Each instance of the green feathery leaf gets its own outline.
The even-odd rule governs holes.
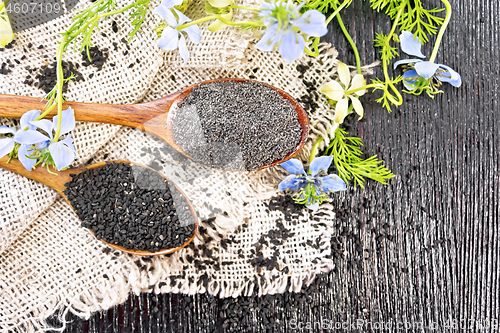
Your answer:
[[[383,11],[393,20],[395,19],[399,11],[402,10],[402,13],[398,23],[399,29],[409,31],[417,35],[423,43],[428,42],[429,36],[437,33],[439,26],[443,23],[444,19],[436,15],[438,13],[444,10],[444,8],[440,8],[426,9],[423,7],[422,0],[370,0],[371,7],[378,11]]]
[[[361,139],[357,137],[346,137],[347,133],[344,129],[338,128],[335,133],[335,137],[330,143],[324,155],[334,156],[334,162],[339,176],[347,183],[354,178],[354,185],[364,188],[365,178],[369,178],[386,185],[386,181],[396,176],[382,164],[383,162],[377,159],[376,155],[366,159],[361,158],[362,153],[359,148],[362,144]]]

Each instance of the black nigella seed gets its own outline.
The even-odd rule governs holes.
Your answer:
[[[269,164],[284,157],[295,149],[299,143],[302,133],[302,129],[299,123],[296,109],[291,102],[284,98],[276,91],[260,83],[227,81],[204,84],[194,88],[184,100],[176,108],[171,111],[175,119],[173,129],[175,141],[196,161],[210,166],[241,170],[252,170]]]
[[[175,248],[185,243],[194,233],[195,222],[188,204],[175,187],[159,174],[149,169],[122,163],[108,163],[104,166],[96,169],[88,169],[77,175],[67,184],[64,192],[82,222],[82,226],[86,227],[93,231],[96,237],[110,243],[119,245],[128,249],[155,252],[161,249]],[[103,253],[108,253],[112,250],[104,249]]]
[[[92,65],[98,69],[99,70],[101,70],[104,64],[108,58],[109,57],[109,53],[107,49],[103,49],[101,50],[96,46],[94,46],[89,48],[88,52],[87,54],[87,50],[83,50],[82,53],[82,65],[85,67]],[[90,55],[90,60],[89,57],[89,53]]]

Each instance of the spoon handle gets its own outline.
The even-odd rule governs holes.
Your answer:
[[[79,170],[74,169],[62,171],[58,171],[57,175],[49,173],[46,168],[39,166],[31,171],[32,172],[26,170],[19,160],[13,159],[8,163],[9,156],[5,156],[0,159],[0,167],[31,179],[44,184],[56,190],[61,194],[63,194],[62,192],[65,188],[65,184],[73,178],[69,175],[75,172],[75,174],[79,173]]]
[[[172,95],[151,102],[139,104],[127,105],[98,104],[92,103],[65,102],[63,106],[63,110],[70,106],[75,110],[75,119],[79,121],[98,122],[102,123],[115,124],[136,127],[147,122],[161,114],[167,111],[175,97]],[[26,112],[32,110],[43,110],[47,101],[39,98],[10,95],[0,95],[0,117],[20,118]],[[45,117],[50,117],[57,114],[56,107]]]

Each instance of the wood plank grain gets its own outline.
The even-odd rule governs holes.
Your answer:
[[[351,191],[338,197],[334,204],[345,213],[339,215],[332,244],[337,251],[334,271],[320,279],[316,292],[308,291],[313,298],[305,304],[298,304],[294,295],[286,294],[274,297],[239,299],[248,302],[250,308],[266,302],[272,305],[273,315],[260,311],[244,313],[236,332],[285,332],[291,319],[305,322],[326,321],[340,323],[361,320],[369,324],[358,332],[380,332],[376,328],[377,323],[398,323],[414,325],[406,331],[428,332],[433,325],[437,325],[435,332],[456,332],[460,330],[488,332],[495,331],[491,325],[500,322],[500,269],[499,265],[500,167],[500,129],[498,96],[500,67],[499,4],[498,0],[457,0],[452,3],[454,14],[444,38],[437,60],[459,71],[465,84],[459,89],[444,84],[442,93],[435,98],[406,96],[404,105],[389,114],[374,102],[375,96],[364,96],[366,122],[357,124],[352,132],[362,137],[366,155],[378,154],[397,176],[386,186],[370,182],[365,190]],[[186,296],[158,295],[162,332],[222,332],[220,312],[225,305],[236,300],[219,300],[207,295]],[[341,16],[359,48],[363,63],[370,63],[379,58],[372,41],[376,32],[391,30],[385,15],[371,11],[367,2],[356,1]],[[326,39],[339,50],[339,60],[354,64],[354,57],[334,21]],[[125,322],[124,332],[139,332],[133,318]],[[77,332],[82,322],[74,319],[67,332]],[[89,332],[93,332],[99,313],[86,323]],[[423,1],[425,6],[441,6],[438,0]],[[423,48],[424,54],[431,54],[431,43]],[[131,307],[138,312],[145,310],[139,303]],[[381,68],[376,68],[375,75],[381,78]],[[188,299],[195,307],[185,307]],[[270,319],[274,320],[274,329],[268,325]],[[124,317],[131,309],[125,305]],[[354,328],[339,331],[356,332]]]

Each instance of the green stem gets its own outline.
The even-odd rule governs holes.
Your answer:
[[[58,119],[56,133],[52,142],[57,142],[59,138],[61,130],[62,122],[62,112],[63,98],[62,93],[64,82],[64,74],[62,66],[62,58],[65,47],[65,43],[68,38],[68,35],[64,35],[64,36],[60,43],[58,47],[57,56],[57,93],[56,100],[57,98],[58,115]]]
[[[449,22],[451,17],[452,9],[450,4],[448,0],[441,0],[444,4],[446,8],[446,16],[444,21],[441,27],[434,46],[433,51],[429,60],[430,62],[434,62],[437,56],[438,50],[442,40],[442,38]]]
[[[250,7],[234,5],[231,5],[231,8],[235,9],[239,9],[253,11],[261,11],[262,9],[258,7]]]
[[[309,165],[311,164],[315,157],[317,153],[319,145],[320,145],[323,140],[323,137],[320,137],[314,144],[310,154]]]
[[[121,13],[130,9],[134,7],[135,6],[135,2],[133,3],[120,9],[114,11],[103,13],[100,14],[93,18],[82,26],[82,27],[75,32],[74,32],[68,35],[72,38],[73,38],[79,35],[82,31],[86,30],[89,25],[92,24],[102,18],[113,15]]]
[[[350,95],[358,91],[371,88],[381,88],[385,85],[383,85],[379,83],[373,83],[371,84],[365,85],[365,86],[354,89],[353,89],[346,91],[345,92],[345,96]]]
[[[398,89],[394,85],[391,80],[389,76],[388,69],[388,61],[383,59],[383,69],[385,81],[386,85],[398,96],[394,97],[387,89],[384,89],[388,99],[395,105],[400,105],[403,103],[403,99]],[[394,21],[390,32],[387,38],[390,40],[395,32],[397,26],[402,13],[405,7],[401,6]]]
[[[399,91],[394,85],[390,79],[389,76],[386,62],[383,62],[384,77],[386,78],[386,83],[397,96],[395,97],[386,89],[384,89],[385,93],[387,97],[393,104],[398,106],[402,104],[403,102],[403,98]]]
[[[351,1],[352,0],[346,0],[326,19],[326,25],[328,25],[334,17],[338,15],[340,11],[346,7]]]
[[[338,15],[337,13],[336,17],[338,21],[340,27],[345,36],[352,48],[356,59],[357,73],[360,74],[362,73],[361,68],[361,63],[359,53],[357,48],[355,44],[344,25],[342,20],[339,13]]]
[[[57,142],[60,136],[62,123],[62,115],[63,97],[62,93],[64,82],[64,74],[62,66],[62,60],[63,54],[67,46],[66,42],[75,38],[82,32],[87,30],[89,25],[95,26],[100,19],[109,16],[121,13],[127,11],[135,6],[135,2],[131,4],[120,9],[100,14],[93,18],[87,22],[75,32],[63,34],[63,38],[60,43],[58,47],[56,59],[57,63],[57,82],[56,86],[57,88],[56,103],[55,103],[39,117],[40,119],[44,116],[48,114],[55,104],[57,104],[58,112],[58,121],[55,135],[52,142]]]
[[[250,21],[235,22],[228,20],[220,15],[211,15],[198,20],[187,23],[177,27],[175,28],[179,31],[180,31],[188,27],[207,21],[216,19],[221,21],[223,23],[230,26],[242,26],[246,25],[258,27],[262,27],[265,26],[261,23]]]

